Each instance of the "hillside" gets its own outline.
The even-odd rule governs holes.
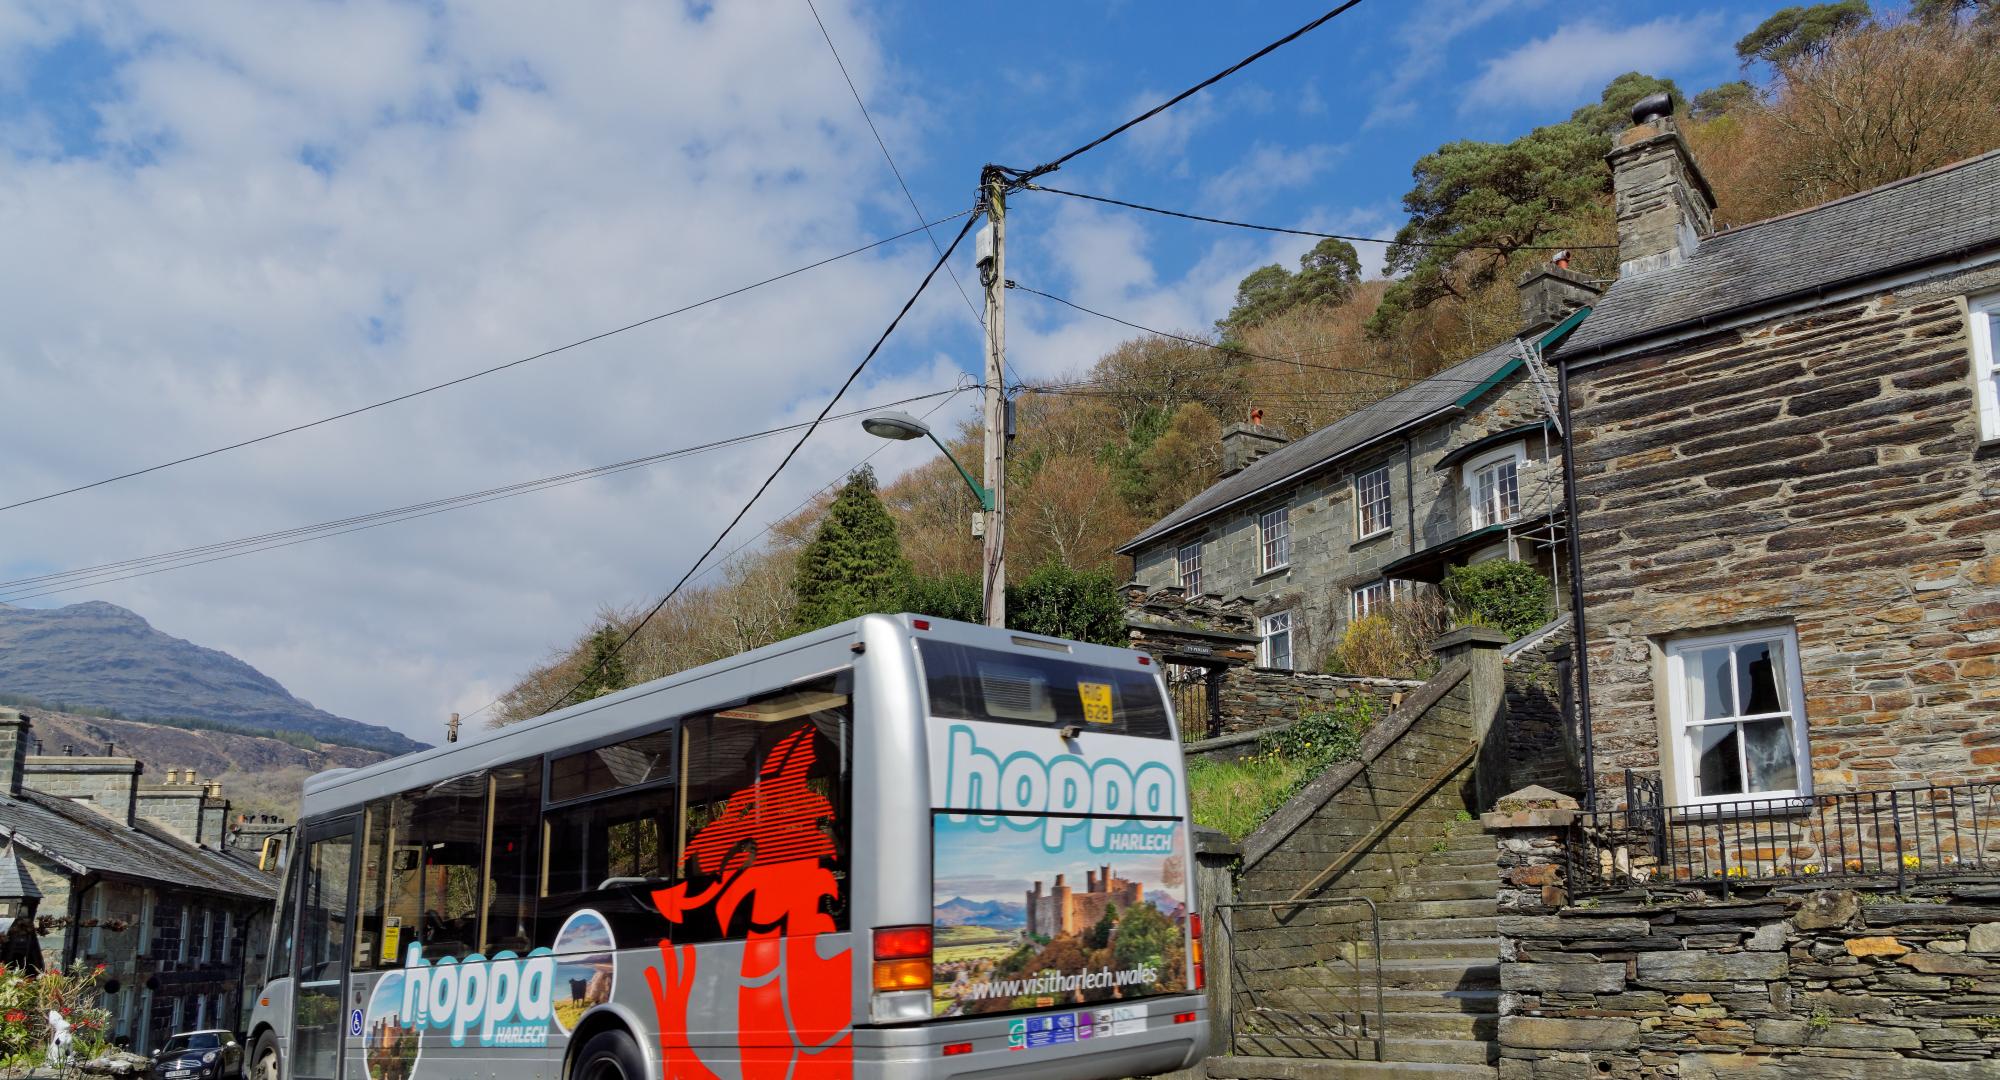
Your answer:
[[[31,719],[31,734],[44,755],[60,755],[69,747],[78,755],[100,756],[108,751],[140,761],[145,766],[144,783],[162,783],[169,769],[194,769],[199,778],[221,781],[234,814],[276,814],[292,821],[296,818],[303,779],[325,769],[365,766],[388,756],[380,751],[325,744],[309,750],[280,739],[213,730],[188,729],[153,723],[70,714],[27,705],[20,710]]]
[[[293,696],[282,685],[234,656],[164,634],[132,611],[105,602],[89,602],[53,609],[0,608],[0,693],[26,696],[61,707],[109,710],[128,718],[192,718],[241,728],[298,732],[313,739],[401,754],[424,746],[391,729],[335,716]]]

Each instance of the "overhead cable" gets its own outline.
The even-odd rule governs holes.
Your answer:
[[[920,226],[688,304],[564,344],[416,390],[222,446],[35,497],[0,505],[0,511],[15,509],[151,473],[242,448],[351,417],[438,391],[622,334],[865,252],[927,230],[932,226],[976,213],[975,207]]]
[[[1030,183],[1021,185],[1030,190],[1039,191],[1177,218],[1259,231],[1364,243],[1376,243],[1393,246],[1422,248],[1520,250],[1527,251],[1550,250],[1616,250],[1616,244],[1545,244],[1462,243],[1442,241],[1410,241],[1324,232],[1243,222],[1161,208],[1108,197],[1065,190]]]
[[[28,599],[211,563],[408,521],[609,476],[665,462],[756,441],[810,426],[803,422],[536,479],[313,524],[69,570],[0,582],[0,602]],[[881,403],[828,418],[839,419],[963,392],[964,386]]]
[[[876,341],[849,374],[797,441],[697,560],[666,594],[633,626],[631,630],[586,673],[546,709],[545,713],[562,707],[576,691],[595,678],[680,591],[741,521],[828,416],[852,383],[856,381],[931,283],[979,218],[969,216],[965,223]]]
[[[1057,170],[1069,161],[1103,144],[1243,69],[1281,47],[1316,29],[1359,4],[1362,0],[1346,0],[1334,8],[1222,70],[1084,144],[1042,165],[1026,170],[1002,170],[1015,184],[1024,183]]]
[[[887,164],[920,223],[926,219],[871,116],[813,0],[805,0],[827,44],[831,54]],[[948,264],[945,270],[979,326],[984,327],[983,314],[971,300],[963,284]],[[942,248],[928,225],[924,225],[925,231],[936,252],[942,256]]]

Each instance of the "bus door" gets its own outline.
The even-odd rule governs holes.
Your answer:
[[[301,839],[295,987],[293,1006],[290,1076],[296,1080],[342,1080],[343,1037],[349,1025],[348,1011],[344,1006],[349,970],[352,911],[356,889],[358,815],[307,826]]]

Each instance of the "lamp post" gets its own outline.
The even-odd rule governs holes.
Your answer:
[[[871,415],[862,421],[863,430],[878,437],[896,441],[906,441],[928,437],[958,471],[979,502],[982,511],[990,515],[995,508],[995,497],[992,489],[978,483],[925,423],[905,412],[893,411]],[[1004,610],[997,610],[990,597],[986,597],[985,607],[988,625],[1004,625]],[[987,547],[989,565],[986,569],[988,579],[992,577],[995,569],[990,564],[993,552],[999,550],[989,535]]]

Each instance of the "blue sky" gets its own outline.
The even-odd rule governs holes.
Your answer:
[[[914,222],[801,0],[715,2],[221,2],[173,5],[0,0],[0,296],[0,398],[9,401],[11,454],[0,456],[0,503],[25,498],[325,415],[574,340],[907,228]],[[223,540],[585,467],[811,417],[935,258],[920,237],[454,390],[149,476],[6,513],[0,572],[11,578]],[[166,631],[236,653],[324,708],[433,738],[446,712],[476,710],[604,606],[636,604],[678,578],[787,446],[770,439],[557,491],[237,560],[24,601],[41,606],[99,598],[132,607]],[[1566,114],[1631,68],[1672,76],[1691,92],[1737,75],[1729,44],[1777,3],[1577,7],[1536,0],[1370,0],[1324,29],[1050,177],[1058,186],[1275,223],[1388,236],[1415,158],[1451,138],[1506,139]],[[1017,3],[992,14],[971,4],[819,2],[821,11],[925,212],[937,217],[969,206],[981,163],[1030,166],[1066,150],[1318,13],[1318,2]],[[1153,326],[1200,329],[1222,314],[1242,274],[1310,245],[1023,193],[1012,202],[1009,276]],[[970,313],[942,279],[845,402],[855,406],[949,389],[979,366]],[[921,447],[877,444],[848,422],[816,435],[729,547],[864,460],[891,475],[921,460]],[[1013,294],[1009,353],[1019,376],[1082,370],[1126,331]],[[945,424],[971,415],[963,394],[934,414]]]

